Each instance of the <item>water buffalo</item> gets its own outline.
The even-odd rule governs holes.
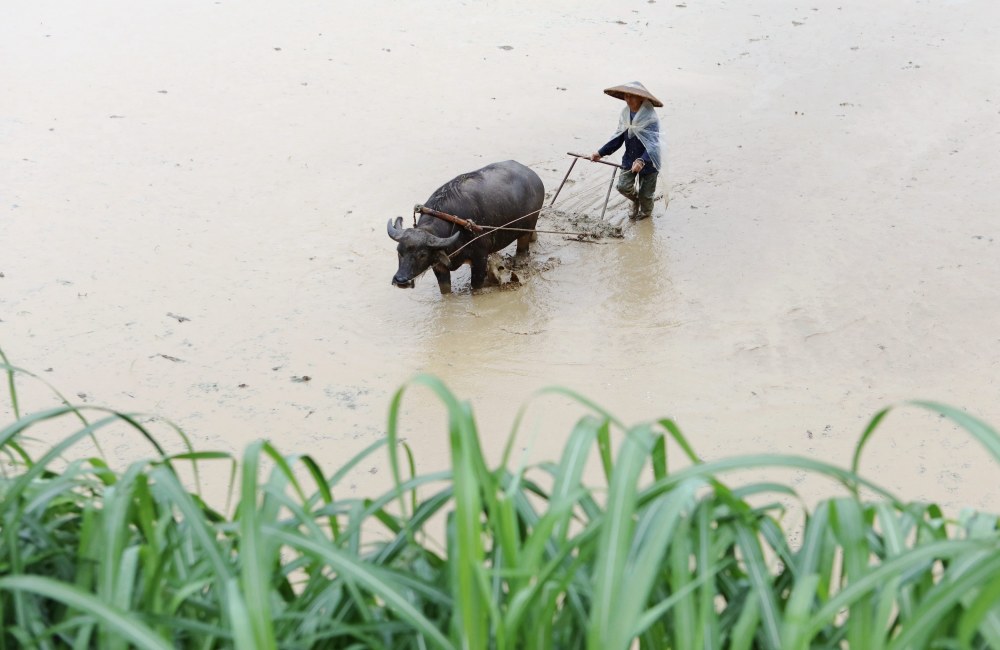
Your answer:
[[[481,226],[509,226],[513,228],[528,229],[533,232],[498,230],[474,234],[456,225],[427,214],[422,214],[414,228],[402,229],[402,216],[388,222],[388,236],[398,242],[399,267],[392,279],[393,285],[403,288],[412,288],[416,277],[432,267],[442,293],[451,291],[451,273],[465,263],[471,264],[471,283],[473,290],[482,287],[487,277],[489,254],[500,250],[517,240],[517,256],[526,255],[535,236],[534,229],[544,198],[544,186],[538,175],[523,164],[510,160],[491,164],[478,170],[460,175],[437,189],[425,203],[426,207],[472,221]]]

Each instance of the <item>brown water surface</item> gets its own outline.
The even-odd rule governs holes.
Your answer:
[[[269,437],[285,452],[311,453],[331,469],[383,434],[392,393],[416,373],[433,373],[473,405],[491,457],[497,458],[520,406],[542,387],[562,384],[594,399],[629,423],[672,416],[707,459],[745,452],[797,453],[846,464],[857,437],[876,410],[912,398],[934,398],[1000,425],[1000,190],[995,178],[1000,164],[1000,5],[987,0],[917,4],[902,0],[827,4],[580,0],[539,3],[228,2],[106,0],[94,3],[9,1],[0,11],[0,143],[0,344],[14,363],[36,372],[76,401],[165,416],[180,424],[199,448],[240,449],[254,438]],[[532,249],[533,272],[519,290],[470,293],[467,268],[456,276],[454,294],[442,298],[430,273],[405,292],[389,285],[397,260],[384,226],[452,177],[494,161],[514,158],[536,169],[552,193],[570,165],[566,151],[592,152],[611,136],[621,104],[600,90],[634,78],[663,99],[669,163],[654,219],[624,225],[624,238],[583,243],[544,233]],[[863,464],[873,477],[905,496],[998,510],[996,467],[969,438],[936,416],[910,408],[891,415]],[[403,428],[423,470],[446,465],[444,411],[427,390],[415,389],[404,399]],[[582,408],[550,395],[531,403],[523,429],[532,459],[554,459]],[[607,167],[580,162],[548,225],[568,214],[599,215],[609,175]],[[147,452],[131,433],[109,434],[105,451],[122,462]],[[354,490],[386,479],[381,462],[361,468]],[[23,384],[26,409],[52,403],[45,390]],[[828,488],[799,476],[806,499]],[[615,198],[605,218],[618,223],[625,208]]]

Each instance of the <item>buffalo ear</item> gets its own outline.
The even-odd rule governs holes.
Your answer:
[[[391,218],[388,220],[387,227],[388,236],[395,241],[399,241],[403,233],[402,227],[403,217],[397,217],[394,224]]]
[[[446,268],[450,268],[451,265],[451,261],[447,254],[445,254],[442,250],[438,250],[436,256],[436,262]]]

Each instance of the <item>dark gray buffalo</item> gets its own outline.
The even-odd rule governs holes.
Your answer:
[[[517,256],[526,255],[535,236],[534,230],[544,199],[544,184],[534,171],[514,160],[491,164],[478,170],[460,175],[436,190],[424,205],[429,208],[470,220],[481,226],[505,226],[533,231],[491,230],[474,233],[449,222],[427,214],[421,214],[415,227],[402,229],[402,216],[388,222],[388,234],[397,243],[399,265],[391,283],[402,288],[412,288],[417,277],[432,267],[442,293],[451,291],[451,273],[465,263],[471,264],[471,284],[474,289],[482,288],[488,272],[487,259],[490,253],[501,250],[517,240]]]

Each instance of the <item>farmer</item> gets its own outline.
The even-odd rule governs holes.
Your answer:
[[[633,203],[629,217],[638,221],[652,216],[654,194],[661,163],[660,123],[654,109],[664,105],[640,83],[635,81],[605,89],[605,94],[624,100],[626,104],[621,113],[617,130],[611,140],[589,157],[593,162],[616,151],[624,144],[625,148],[621,166],[623,170],[618,179],[617,190]]]

